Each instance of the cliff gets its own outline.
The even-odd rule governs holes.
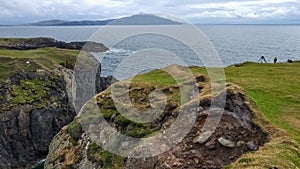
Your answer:
[[[1,153],[0,164],[1,168],[22,168],[29,164],[46,156],[48,152],[48,146],[53,136],[65,125],[72,121],[76,114],[73,108],[69,102],[67,90],[67,84],[64,77],[68,76],[70,72],[67,70],[57,70],[32,73],[20,72],[13,75],[9,78],[8,83],[3,83],[0,88],[1,97],[0,102],[1,111],[0,112],[0,135],[1,139],[0,141]]]
[[[255,117],[253,111],[247,103],[244,91],[235,85],[227,85],[225,90],[217,95],[212,95],[208,81],[205,77],[199,74],[195,75],[196,85],[199,90],[195,97],[192,101],[181,104],[180,99],[179,88],[184,89],[190,85],[188,81],[178,86],[165,74],[159,70],[137,76],[130,84],[129,90],[130,100],[134,107],[139,110],[138,114],[132,114],[130,115],[137,116],[151,106],[153,100],[159,104],[163,102],[161,94],[148,95],[154,91],[162,91],[165,95],[167,99],[165,108],[156,119],[150,122],[143,123],[139,123],[129,120],[119,113],[114,103],[115,99],[112,95],[112,87],[121,91],[126,87],[123,82],[116,83],[111,87],[95,96],[90,102],[85,105],[80,114],[73,122],[63,128],[54,138],[51,143],[49,151],[45,164],[45,169],[74,168],[144,168],[148,169],[173,168],[221,168],[231,163],[248,151],[256,151],[261,146],[268,141],[267,135],[254,121]],[[148,158],[124,157],[114,154],[98,145],[104,142],[112,146],[116,152],[129,151],[135,154],[144,153],[142,145],[143,141],[122,140],[114,139],[110,132],[104,132],[102,117],[108,124],[124,135],[136,138],[150,138],[155,136],[160,133],[166,133],[176,120],[182,110],[189,115],[196,111],[196,117],[195,122],[191,129],[182,140],[163,153]],[[225,110],[215,131],[204,131],[202,130],[209,115],[209,108],[211,103],[211,99],[225,96],[226,96]],[[150,143],[152,148],[148,151],[155,152],[170,146],[154,140]],[[177,66],[172,66],[168,68],[175,72],[179,72],[184,68]],[[187,119],[178,123],[183,131]],[[125,109],[126,112],[134,112],[124,104],[121,109]],[[171,145],[176,139],[176,133],[170,133],[175,140],[169,140]],[[97,108],[91,106],[92,102],[96,102]],[[165,77],[162,84],[158,77]]]
[[[53,48],[38,48],[43,46],[38,40],[31,44],[27,43],[22,45],[28,45],[28,49],[20,50],[4,49],[0,50],[1,69],[0,78],[0,168],[6,169],[15,168],[25,168],[40,160],[45,158],[48,153],[49,145],[52,139],[60,130],[64,126],[72,122],[76,114],[73,105],[73,100],[72,86],[74,83],[74,70],[72,70],[79,52],[78,50],[61,49]],[[117,81],[112,77],[100,77],[101,69],[101,65],[97,62],[99,66],[95,83],[96,87],[96,92],[100,92],[107,88],[113,81]],[[35,44],[38,49],[31,49],[35,43],[40,43],[39,45]],[[93,57],[87,53],[85,53],[89,57]],[[14,45],[20,47],[21,45]]]

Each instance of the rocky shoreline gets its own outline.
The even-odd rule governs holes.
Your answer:
[[[108,50],[107,46],[106,48],[102,43],[90,42],[91,41],[80,42],[69,42],[69,43],[61,41],[56,40],[52,38],[49,38],[40,37],[36,38],[28,38],[30,39],[25,38],[21,38],[13,39],[9,38],[5,39],[1,39],[0,44],[0,49],[7,49],[22,50],[39,49],[37,48],[53,47],[65,49],[69,49],[82,50],[89,52],[103,52]]]

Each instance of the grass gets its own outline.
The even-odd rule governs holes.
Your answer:
[[[299,144],[300,142],[300,120],[299,116],[300,100],[300,62],[289,64],[281,63],[283,64],[265,64],[247,63],[240,67],[234,67],[232,66],[226,69],[226,73],[227,81],[232,82],[241,86],[246,89],[247,93],[256,103],[266,118],[272,122],[275,125],[283,129],[289,133]]]
[[[88,159],[96,163],[99,167],[107,169],[114,169],[123,168],[123,158],[121,157],[104,150],[101,148],[95,143],[90,143],[87,149],[87,155]]]
[[[27,72],[33,72],[39,69],[50,70],[54,68],[58,65],[65,65],[67,62],[73,64],[76,62],[76,59],[79,54],[78,50],[61,49],[55,48],[38,48],[40,49],[26,50],[12,50],[0,49],[0,82],[5,80],[12,74],[17,71],[23,70]]]
[[[30,104],[37,100],[40,101],[44,98],[46,97],[46,93],[47,85],[51,82],[47,81],[42,81],[37,79],[33,79],[31,80],[21,80],[20,85],[16,86],[13,86],[12,91],[12,96],[11,101],[14,105],[25,104]]]
[[[80,138],[82,131],[80,124],[76,119],[75,121],[74,121],[68,125],[67,130],[67,132],[74,141],[76,141]]]

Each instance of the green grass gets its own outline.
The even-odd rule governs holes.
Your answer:
[[[97,163],[98,166],[101,166],[101,168],[110,169],[114,169],[123,168],[123,159],[122,157],[109,152],[104,150],[95,143],[90,143],[87,150],[88,153],[87,154],[88,159],[96,163]]]
[[[28,40],[30,39],[21,38],[0,38],[0,45],[6,45],[22,42],[26,42],[24,41]]]
[[[147,82],[151,84],[155,84],[157,86],[167,86],[176,85],[176,81],[167,73],[162,71],[163,70],[154,70],[154,71],[140,75],[135,76],[132,81],[132,82],[137,83],[143,83]]]
[[[0,49],[0,82],[7,80],[8,77],[17,71],[23,70],[27,72],[33,72],[39,69],[50,70],[54,68],[58,65],[63,65],[67,62],[74,64],[78,55],[79,55],[79,50],[73,50],[53,48],[38,48],[40,49],[28,50],[12,50]],[[29,60],[29,64],[25,63]]]
[[[300,144],[300,120],[299,116],[300,100],[300,62],[290,64],[265,64],[247,63],[240,67],[230,67],[225,69],[227,81],[237,84],[241,86],[246,89],[248,95],[253,98],[256,103],[266,118],[270,120],[274,124],[279,127],[285,130]]]
[[[76,119],[75,121],[74,121],[68,125],[67,130],[67,132],[71,137],[73,139],[76,141],[80,138],[82,131],[80,124]]]
[[[21,80],[20,85],[14,86],[13,85],[12,92],[12,96],[11,100],[12,104],[16,105],[23,104],[30,104],[34,102],[35,101],[40,101],[46,97],[46,92],[47,86],[51,82],[47,81],[42,81],[37,79],[33,79],[31,80]]]
[[[76,57],[74,59],[74,56],[77,56],[79,53],[79,51],[77,50],[61,49],[57,48],[38,48],[40,49],[26,50],[13,50],[1,49],[0,52],[0,57],[13,58],[24,58],[28,59],[45,58],[49,58],[59,63],[64,63],[65,61],[72,60],[76,60]]]

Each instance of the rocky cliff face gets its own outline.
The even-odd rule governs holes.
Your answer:
[[[50,143],[55,134],[59,132],[62,127],[72,122],[76,114],[76,113],[72,104],[72,96],[73,70],[72,70],[61,67],[51,71],[40,70],[37,72],[20,72],[16,73],[9,78],[6,83],[2,83],[0,87],[0,169],[20,168],[24,168],[30,164],[46,157]],[[109,86],[112,78],[98,78],[97,83],[103,83],[103,85],[97,84],[97,90],[102,91],[108,86]]]
[[[109,152],[101,148],[91,137],[97,137],[88,134],[86,126],[82,126],[86,120],[93,124],[87,127],[89,131],[96,131],[102,127],[95,122],[102,116],[107,122],[121,133],[134,137],[138,137],[153,136],[159,132],[164,132],[175,120],[181,108],[175,98],[178,87],[170,85],[162,89],[169,99],[164,112],[153,123],[136,123],[125,118],[117,111],[115,106],[109,89],[99,94],[95,98],[102,115],[92,114],[82,118],[77,118],[70,124],[62,129],[54,138],[51,143],[49,152],[45,164],[45,169],[80,168],[93,168],[97,169],[106,168],[129,168],[138,169],[143,168],[148,169],[183,168],[221,168],[229,164],[234,161],[244,153],[248,151],[255,151],[267,141],[267,137],[261,129],[252,122],[252,112],[246,103],[246,97],[241,89],[232,85],[227,85],[227,92],[221,94],[226,94],[226,98],[225,110],[217,127],[214,132],[206,131],[201,131],[208,117],[208,111],[212,97],[205,95],[205,89],[208,86],[203,86],[204,77],[200,76],[195,80],[199,83],[200,92],[198,98],[200,104],[192,109],[197,111],[197,116],[195,124],[183,140],[172,148],[164,153],[148,158],[125,158]],[[130,87],[131,102],[137,107],[141,109],[150,106],[148,95],[151,91],[155,90],[158,86],[153,86],[148,83],[143,84],[139,83]],[[138,150],[139,142],[118,142],[114,143],[118,149],[129,147]],[[153,145],[153,148],[162,148],[168,145]],[[106,138],[102,134],[99,139]],[[160,98],[151,98],[155,100],[160,100]],[[193,102],[186,104],[195,104]]]
[[[44,157],[48,151],[48,146],[53,136],[65,125],[72,121],[76,114],[69,102],[64,75],[66,72],[57,69],[51,72],[47,72],[43,71],[34,73],[19,72],[10,77],[7,83],[3,83],[0,88],[1,97],[0,102],[0,121],[0,168],[8,168],[25,167],[28,163],[33,162]]]

